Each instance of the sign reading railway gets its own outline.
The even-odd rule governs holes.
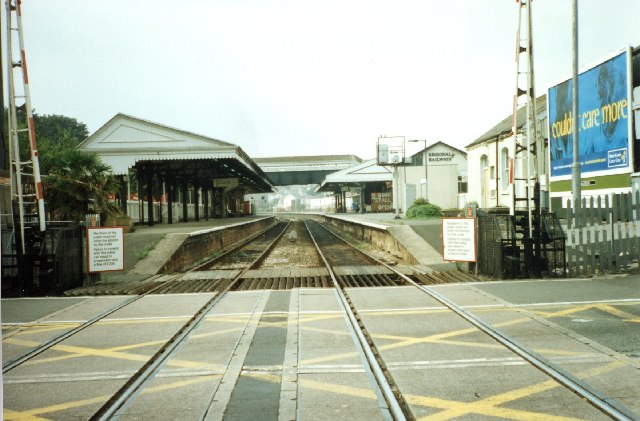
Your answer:
[[[93,272],[120,271],[124,271],[124,240],[122,227],[106,227],[104,228],[87,228],[87,235],[88,271]]]
[[[447,261],[459,261],[474,262],[477,260],[476,253],[476,228],[475,218],[442,218],[442,225],[443,253],[443,259]]]

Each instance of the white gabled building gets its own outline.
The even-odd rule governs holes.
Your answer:
[[[237,145],[120,113],[112,118],[80,144],[77,148],[83,151],[96,153],[121,181],[121,191],[118,197],[122,210],[135,220],[145,221],[151,225],[155,222],[169,222],[186,221],[190,218],[199,219],[202,211],[204,218],[246,214],[244,194],[273,192],[274,184],[255,162]],[[133,177],[136,182],[134,186],[130,181]]]
[[[467,153],[443,142],[439,141],[411,156],[411,164],[402,168],[405,173],[400,176],[406,177],[406,210],[416,198],[424,198],[430,203],[437,205],[443,209],[460,208],[464,207],[466,203],[467,184],[468,180],[467,171]]]
[[[467,146],[468,178],[468,202],[476,202],[479,208],[488,208],[500,206],[509,207],[511,201],[509,179],[509,159],[513,156],[514,140],[512,134],[512,115],[510,115]],[[541,95],[536,101],[537,118],[536,122],[539,136],[546,140],[548,136],[546,104],[546,95]],[[518,138],[524,135],[520,132],[525,129],[526,108],[522,107],[517,113],[518,129]],[[525,178],[524,173],[525,166],[523,162],[516,162],[516,178]],[[547,191],[546,174],[540,174],[541,191]],[[546,147],[540,158],[544,161],[540,167],[548,170]],[[517,196],[524,197],[524,192],[520,191]],[[523,157],[524,153],[518,156]]]

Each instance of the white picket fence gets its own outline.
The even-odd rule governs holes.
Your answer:
[[[577,212],[570,202],[567,207],[567,231],[566,248],[567,268],[569,276],[593,275],[602,272],[617,272],[627,270],[638,262],[640,251],[640,192],[609,195],[611,196],[583,198],[580,208]]]

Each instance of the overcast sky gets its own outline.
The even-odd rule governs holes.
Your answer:
[[[354,154],[362,158],[374,157],[378,135],[443,141],[461,149],[510,114],[515,84],[514,58],[517,8],[515,0],[366,0],[90,0],[23,0],[23,22],[33,108],[40,114],[62,114],[86,123],[91,134],[119,112],[237,144],[253,157],[334,154]],[[627,45],[640,46],[640,0],[581,0],[580,5],[580,66],[589,65]],[[537,95],[571,74],[571,0],[534,0],[532,4]]]

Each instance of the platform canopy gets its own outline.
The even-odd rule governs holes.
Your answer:
[[[339,191],[344,187],[359,187],[366,184],[385,182],[393,182],[393,173],[389,168],[378,165],[376,159],[371,159],[345,169],[327,175],[320,185],[316,188],[316,192],[335,192]]]
[[[274,184],[256,163],[237,145],[119,113],[101,127],[77,147],[82,150],[96,153],[104,163],[110,166],[116,175],[126,175],[131,168],[142,170],[164,179],[169,179],[173,182],[205,185],[216,179],[238,178],[238,185],[244,187],[249,192],[272,192]]]
[[[260,167],[277,186],[296,185],[320,184],[326,176],[337,171],[345,169],[362,162],[362,159],[354,155],[319,155],[315,156],[299,156],[255,158],[255,161]]]

